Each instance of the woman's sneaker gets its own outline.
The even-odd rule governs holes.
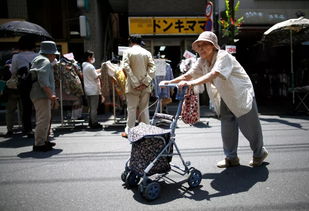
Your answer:
[[[218,168],[226,168],[231,167],[238,166],[240,165],[239,160],[239,158],[237,157],[233,158],[226,158],[223,160],[218,162],[217,165]]]
[[[253,167],[257,167],[261,165],[262,165],[263,161],[265,160],[268,155],[268,152],[264,149],[263,153],[261,157],[253,157],[253,158],[249,163],[249,165]]]

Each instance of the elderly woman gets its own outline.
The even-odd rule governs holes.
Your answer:
[[[178,83],[179,87],[190,86],[190,87],[206,83],[207,91],[211,100],[214,104],[216,112],[221,118],[221,132],[223,143],[223,147],[226,158],[216,164],[220,169],[239,165],[239,160],[237,153],[239,129],[249,142],[253,153],[253,158],[249,163],[250,166],[260,166],[268,155],[267,151],[263,145],[263,137],[260,123],[258,115],[253,86],[249,77],[243,68],[235,58],[227,52],[219,48],[216,35],[211,32],[205,31],[199,35],[198,39],[192,43],[192,48],[199,53],[200,57],[188,72],[170,81],[163,81],[162,84]]]

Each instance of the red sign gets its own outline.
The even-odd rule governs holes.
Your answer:
[[[207,4],[205,13],[206,17],[211,18],[212,18],[213,10],[213,6],[212,2],[208,2]]]
[[[213,31],[213,4],[212,2],[208,2],[206,6],[205,15],[206,16],[205,31]]]
[[[226,45],[225,48],[226,51],[231,54],[235,54],[236,52],[236,46],[234,45]]]

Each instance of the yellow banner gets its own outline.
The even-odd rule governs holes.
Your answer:
[[[199,34],[204,31],[205,27],[206,19],[205,17],[129,17],[129,34],[154,35],[194,35]]]

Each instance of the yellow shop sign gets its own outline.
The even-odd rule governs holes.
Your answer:
[[[129,34],[154,35],[194,35],[199,34],[204,31],[205,27],[206,19],[205,17],[129,17]]]

